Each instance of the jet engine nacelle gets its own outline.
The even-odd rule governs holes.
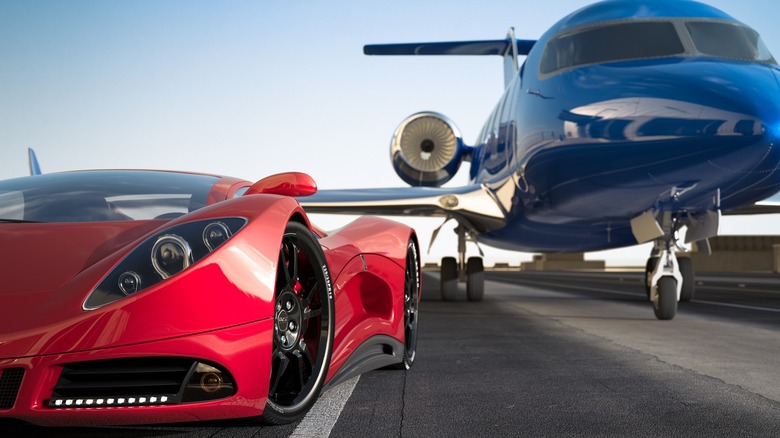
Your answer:
[[[429,112],[422,112],[413,115],[404,120],[396,130],[392,138],[390,154],[393,167],[402,180],[413,186],[439,187],[451,179],[457,172],[464,157],[467,148],[463,145],[461,135],[458,129],[449,119],[437,113]]]

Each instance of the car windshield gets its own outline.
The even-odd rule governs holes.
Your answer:
[[[681,56],[704,56],[753,62],[776,63],[762,42],[757,32],[743,25],[732,21],[710,20],[694,20],[674,19],[662,21],[657,20],[605,23],[565,32],[555,37],[546,45],[540,64],[540,74],[547,75],[582,66],[602,63]]]
[[[0,181],[0,221],[61,222],[85,222],[174,218],[205,206],[208,194],[219,178],[212,176],[152,171],[86,171],[47,174]]]

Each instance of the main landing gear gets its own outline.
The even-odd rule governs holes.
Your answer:
[[[467,296],[469,301],[482,301],[484,294],[484,270],[482,257],[469,257],[467,260],[465,256],[466,248],[466,242],[469,240],[474,241],[463,226],[459,225],[455,230],[458,234],[458,258],[450,257],[446,257],[442,258],[440,275],[441,283],[441,297],[443,301],[452,301],[457,300],[458,282],[466,282]]]

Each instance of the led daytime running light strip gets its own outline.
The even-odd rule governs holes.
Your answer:
[[[158,395],[154,396],[133,396],[111,397],[77,397],[69,398],[65,397],[53,398],[48,401],[48,407],[53,408],[90,408],[105,407],[128,406],[141,406],[171,404],[175,403],[175,397],[170,395]]]

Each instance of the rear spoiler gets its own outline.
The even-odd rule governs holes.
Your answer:
[[[400,44],[377,44],[364,46],[364,54],[369,55],[468,55],[496,55],[504,57],[504,70],[505,87],[514,78],[518,70],[517,57],[528,55],[537,40],[520,40],[514,38],[514,29],[510,27],[506,39],[502,40],[469,41],[451,42],[404,43]]]

